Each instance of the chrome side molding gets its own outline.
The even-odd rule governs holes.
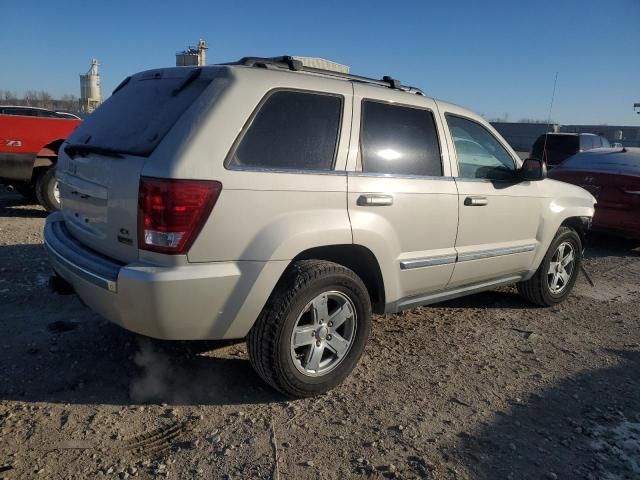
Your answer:
[[[432,266],[450,264],[456,262],[457,257],[456,253],[451,255],[446,255],[434,257],[424,258],[419,259],[405,260],[400,262],[400,268],[403,270]]]
[[[522,246],[501,248],[458,254],[454,254],[405,260],[400,261],[400,269],[403,270],[449,264],[454,263],[488,258],[513,254],[530,252],[536,249],[536,243]]]
[[[537,246],[536,244],[531,244],[522,246],[493,249],[481,251],[458,254],[458,262],[461,262],[473,260],[488,258],[500,256],[527,252],[535,250]]]

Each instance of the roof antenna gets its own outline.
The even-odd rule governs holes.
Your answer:
[[[555,72],[555,75],[552,95],[548,114],[547,125],[547,132],[545,135],[545,140],[543,146],[543,161],[547,163],[547,154],[546,147],[548,138],[548,134],[551,127],[551,117],[552,109],[555,97],[557,81],[558,77],[558,72]]]

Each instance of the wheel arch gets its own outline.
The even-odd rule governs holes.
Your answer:
[[[330,261],[341,265],[354,271],[361,279],[368,290],[372,305],[372,309],[374,313],[384,313],[386,299],[385,294],[384,280],[380,266],[377,259],[371,250],[361,245],[355,244],[339,244],[334,245],[315,247],[302,251],[291,260],[290,265],[300,260],[307,260],[312,259]]]
[[[574,217],[569,217],[564,220],[563,221],[560,226],[563,226],[574,229],[578,234],[580,238],[582,244],[583,250],[585,245],[587,233],[591,226],[591,217],[581,216],[572,216]]]
[[[57,163],[58,152],[65,139],[57,139],[44,145],[37,154],[33,164],[31,182],[35,182],[39,176],[47,169]]]
[[[38,157],[57,157],[60,147],[64,143],[65,139],[57,139],[50,142],[43,146],[43,147],[38,154]]]

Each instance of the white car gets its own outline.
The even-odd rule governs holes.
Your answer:
[[[160,339],[231,339],[247,337],[251,362],[266,383],[293,397],[321,393],[340,383],[355,366],[368,339],[371,313],[391,313],[513,283],[527,299],[539,305],[554,305],[571,293],[580,265],[584,238],[594,212],[594,198],[584,189],[546,179],[544,166],[533,158],[524,163],[487,122],[468,110],[430,97],[389,77],[377,80],[311,67],[294,57],[248,58],[226,65],[156,69],[128,77],[62,146],[57,171],[63,209],[47,218],[44,241],[59,282],[68,283],[89,307],[125,329]],[[469,142],[484,153],[466,161]]]

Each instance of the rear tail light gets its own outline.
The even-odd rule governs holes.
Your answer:
[[[200,232],[219,196],[222,189],[222,183],[214,181],[179,180],[142,177],[140,183],[138,209],[138,244],[140,249],[157,252],[173,254],[182,254],[186,253]]]

